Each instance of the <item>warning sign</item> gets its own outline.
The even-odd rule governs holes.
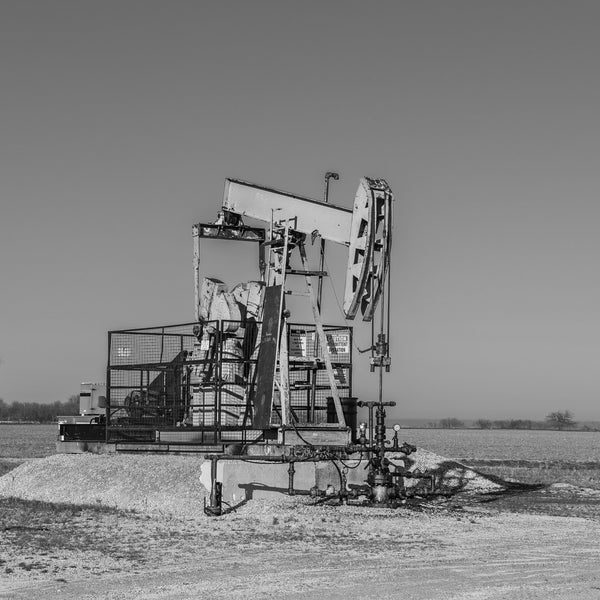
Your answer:
[[[349,332],[340,332],[332,333],[326,332],[326,337],[330,353],[339,354],[348,354],[350,351],[350,337]]]
[[[312,358],[314,355],[314,349],[315,331],[304,331],[294,330],[290,332],[289,351],[290,356],[301,358]]]
[[[316,356],[323,358],[323,353],[321,350],[321,346],[318,340],[316,331],[310,331],[297,329],[290,332],[289,345],[289,353],[291,357],[312,359]],[[341,330],[331,331],[326,330],[325,334],[328,350],[331,355],[349,355],[350,351],[350,332]]]

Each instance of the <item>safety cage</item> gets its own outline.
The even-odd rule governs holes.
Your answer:
[[[111,443],[190,445],[208,446],[252,442],[268,437],[268,432],[252,427],[253,398],[260,363],[259,358],[261,323],[253,321],[226,321],[225,320],[113,331],[108,332],[107,398],[106,416],[95,431],[94,437]],[[288,371],[290,406],[290,417],[294,425],[336,423],[337,417],[331,396],[332,392],[315,325],[289,324],[288,329]],[[352,397],[352,328],[326,325],[324,329],[338,394],[342,397]],[[270,422],[273,430],[281,423],[281,407],[276,384]],[[65,427],[66,439],[77,439],[81,430],[76,427]]]

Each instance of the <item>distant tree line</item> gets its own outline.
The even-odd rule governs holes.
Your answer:
[[[9,404],[0,398],[0,421],[11,421],[18,422],[23,421],[45,423],[50,423],[56,420],[57,415],[74,415],[79,413],[79,395],[73,395],[65,402],[61,402],[57,401],[50,404],[45,404],[34,402],[29,403],[21,402],[13,402]]]
[[[576,428],[577,424],[574,420],[573,415],[569,410],[550,412],[543,421],[536,421],[525,419],[515,419],[499,420],[479,419],[468,425],[462,420],[455,418],[444,418],[437,422],[431,422],[427,425],[432,428],[453,429],[469,428],[488,429],[555,429],[560,430]],[[580,429],[585,430],[591,429],[587,426],[583,425]]]
[[[476,427],[483,429],[537,429],[545,427],[545,422],[538,422],[530,420],[517,419],[503,420],[496,420],[480,419],[475,422]]]

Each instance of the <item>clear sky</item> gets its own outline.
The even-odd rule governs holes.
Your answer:
[[[104,380],[107,329],[186,322],[193,319],[192,224],[215,219],[226,177],[244,179],[313,197],[322,197],[324,172],[338,171],[342,178],[331,186],[331,202],[350,207],[361,175],[385,177],[396,194],[392,286],[392,373],[386,376],[386,399],[398,401],[397,415],[406,417],[543,418],[550,410],[571,409],[577,420],[600,419],[600,238],[598,231],[600,212],[600,4],[596,1],[310,1],[3,0],[0,4],[0,394],[5,401],[64,401],[85,380]],[[376,379],[362,365],[355,389],[364,400],[376,395]],[[205,266],[232,284],[235,259],[218,256]],[[325,299],[328,321],[341,322],[331,295]],[[344,267],[341,258],[334,281],[341,296]],[[366,339],[361,321],[355,321],[360,346]]]

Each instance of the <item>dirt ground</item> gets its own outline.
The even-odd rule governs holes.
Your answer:
[[[144,513],[127,513],[117,509],[43,504],[31,506],[31,501],[0,500],[0,598],[21,599],[179,599],[305,598],[512,599],[555,598],[600,599],[600,492],[556,484],[546,488],[514,493],[457,495],[450,499],[422,501],[396,510],[345,506],[310,505],[306,497],[253,500],[234,512],[214,519],[193,513],[186,517]]]

